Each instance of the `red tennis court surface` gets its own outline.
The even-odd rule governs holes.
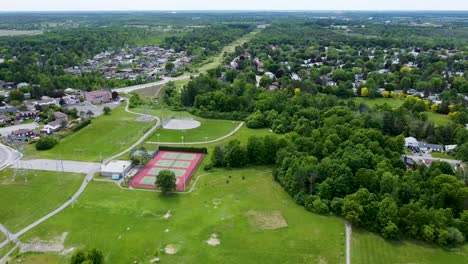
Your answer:
[[[201,161],[203,154],[199,153],[193,153],[170,151],[159,151],[156,156],[145,165],[130,182],[129,186],[133,187],[154,189],[156,187],[154,183],[159,171],[164,170],[170,170],[174,172],[176,176],[176,189],[179,191],[183,191],[185,186],[189,181],[193,173]]]

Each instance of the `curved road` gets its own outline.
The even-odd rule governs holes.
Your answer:
[[[11,148],[2,144],[0,144],[0,170],[1,170],[12,164],[18,160],[22,157],[22,154]]]

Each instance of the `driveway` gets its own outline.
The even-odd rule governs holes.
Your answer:
[[[10,126],[8,127],[0,128],[0,135],[5,137],[9,135],[12,132],[19,129],[31,129],[33,130],[40,126],[38,125],[40,124],[33,122],[35,123],[23,124]]]
[[[60,160],[38,159],[34,159],[30,160],[21,160],[13,164],[12,168],[20,168],[30,170],[60,171],[66,172],[79,173],[87,173],[93,170],[99,170],[101,165],[100,163],[84,162],[74,161]]]

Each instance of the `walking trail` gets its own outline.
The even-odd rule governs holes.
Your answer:
[[[346,264],[351,264],[351,243],[352,227],[351,223],[347,222],[346,222],[345,226],[346,230]]]

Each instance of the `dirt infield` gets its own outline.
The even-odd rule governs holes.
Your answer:
[[[166,122],[163,123],[163,127],[164,129],[177,130],[182,130],[193,129],[198,127],[202,124],[200,122],[196,120],[186,119],[171,119]]]
[[[203,154],[199,153],[192,153],[169,151],[159,151],[156,156],[147,163],[137,174],[131,181],[129,184],[130,187],[153,189],[157,186],[154,183],[158,173],[162,170],[170,170],[174,172],[176,176],[176,189],[179,191],[183,191],[188,183],[193,173],[203,158]]]

